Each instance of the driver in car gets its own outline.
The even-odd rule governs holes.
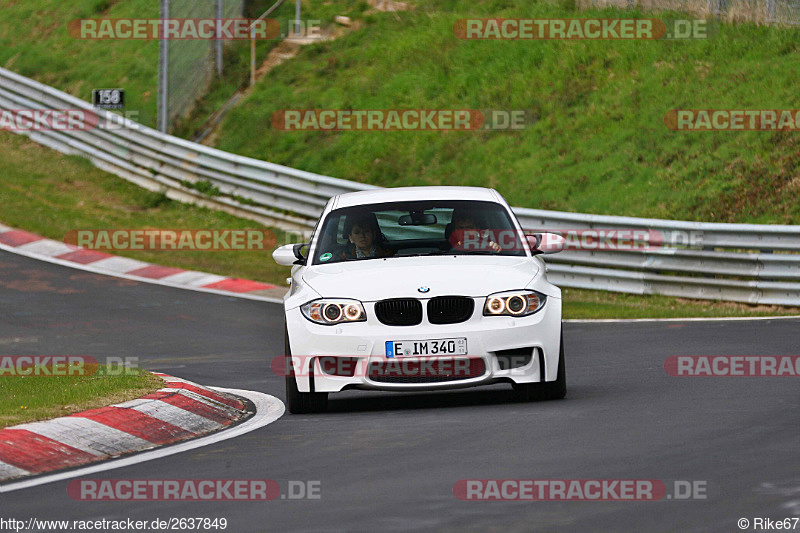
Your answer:
[[[478,225],[473,214],[462,210],[455,209],[453,212],[451,225],[447,225],[452,228],[452,233],[447,236],[453,248],[461,250],[465,249],[468,236],[467,232],[480,232],[481,230]],[[479,242],[488,246],[491,251],[499,252],[503,249],[499,244],[491,240],[484,243],[482,234]]]
[[[393,256],[394,252],[386,246],[385,239],[379,227],[374,213],[365,213],[354,216],[348,216],[345,225],[345,233],[350,241],[337,259],[344,260],[367,258],[379,258]]]

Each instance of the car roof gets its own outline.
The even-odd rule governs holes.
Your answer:
[[[404,187],[376,189],[343,194],[337,197],[331,208],[336,209],[377,203],[424,200],[466,200],[500,202],[500,197],[493,189],[478,187],[448,186],[422,186],[418,187]]]

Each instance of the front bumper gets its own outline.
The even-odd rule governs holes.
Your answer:
[[[300,392],[337,392],[347,388],[399,391],[404,390],[433,390],[471,387],[499,382],[528,383],[556,380],[560,343],[562,299],[550,296],[541,311],[527,317],[483,316],[482,311],[485,298],[475,298],[475,311],[468,321],[457,324],[435,325],[427,322],[427,316],[423,316],[423,322],[416,326],[387,326],[376,320],[373,303],[364,302],[368,318],[366,322],[350,323],[333,326],[318,325],[306,319],[297,307],[286,312],[287,328],[294,366],[304,370],[295,374]],[[467,357],[482,359],[484,372],[480,375],[470,375],[469,379],[396,383],[389,383],[372,379],[369,372],[356,371],[352,377],[331,375],[321,368],[319,357],[326,356],[356,358],[360,363],[356,368],[365,369],[380,361],[386,362],[385,341],[410,340],[424,340],[461,337],[467,338]],[[504,368],[496,355],[499,351],[520,349],[533,348],[533,357],[529,363],[515,368]],[[540,365],[544,368],[545,380],[541,377]],[[466,356],[448,356],[457,358]]]

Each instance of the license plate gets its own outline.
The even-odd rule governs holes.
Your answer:
[[[444,338],[446,339],[413,340],[386,341],[386,357],[422,356],[445,355],[467,355],[467,345],[466,338]]]

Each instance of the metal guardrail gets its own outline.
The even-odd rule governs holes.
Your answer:
[[[101,121],[109,121],[115,127],[76,131],[46,130],[24,132],[33,140],[61,152],[87,157],[98,167],[148,189],[165,193],[171,199],[198,204],[289,230],[309,230],[331,195],[378,188],[232,154],[167,135],[103,110],[96,109],[84,101],[0,67],[0,109],[80,109],[96,113]],[[642,294],[659,294],[689,298],[712,299],[760,304],[800,305],[800,226],[706,223],[580,214],[521,208],[513,208],[523,227],[533,230],[630,229],[656,231],[663,239],[663,245],[642,251],[567,251],[547,257],[549,279],[562,286]],[[211,194],[204,194],[211,184],[217,190]]]
[[[376,187],[320,175],[228,153],[167,135],[104,110],[98,109],[77,98],[4,69],[0,69],[0,109],[80,109],[96,113],[100,121],[115,126],[82,130],[42,130],[25,132],[35,141],[67,154],[86,156],[99,167],[153,191],[164,191],[168,197],[181,201],[190,201],[227,211],[268,224],[288,229],[306,229],[311,227],[329,198],[340,193],[371,189]],[[217,188],[220,194],[207,195],[192,187],[206,181]]]

